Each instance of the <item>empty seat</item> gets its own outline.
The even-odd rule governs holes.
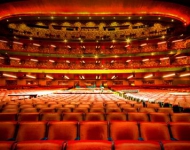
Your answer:
[[[61,114],[59,113],[43,113],[41,114],[40,115],[41,121],[60,121],[61,119]]]
[[[167,122],[165,123],[170,122],[170,118],[168,114],[166,113],[151,113],[149,114],[150,118],[150,121],[153,122]]]
[[[91,108],[90,111],[91,112],[97,112],[104,113],[105,112],[104,108],[99,108],[93,107],[95,108]]]
[[[78,108],[74,108],[73,111],[73,112],[77,112],[88,113],[89,109],[88,111],[88,108],[76,107]]]
[[[149,108],[160,108],[160,104],[156,103],[148,103],[145,105]]]
[[[113,120],[122,121],[126,121],[127,119],[127,118],[126,114],[122,113],[123,112],[119,113],[121,112],[118,112],[114,113],[108,113],[106,116],[106,120],[109,121],[115,121]]]
[[[188,121],[187,123],[183,122],[177,122],[173,123],[170,123],[170,126],[173,138],[178,139],[176,140],[190,141],[190,135],[189,137],[190,133],[190,124]]]
[[[0,121],[15,121],[16,119],[17,113],[0,113]]]
[[[147,123],[143,122],[141,123],[140,124],[140,128],[141,136],[145,141],[150,140],[154,140],[158,141],[165,140],[170,140],[170,136],[168,126],[166,123],[159,123],[145,122]]]
[[[58,108],[57,111],[59,113],[70,113],[71,112],[71,108]]]
[[[145,113],[128,113],[128,121],[134,121],[141,122],[145,122],[149,121],[148,115]]]
[[[156,112],[154,108],[146,108],[142,107],[144,108],[139,108],[139,112],[146,113],[152,113]]]
[[[106,121],[91,122],[87,121],[85,122],[81,122],[80,125],[80,139],[83,140],[107,140],[108,138],[108,125]]]
[[[83,121],[83,117],[84,119],[83,114],[83,113],[63,113],[63,121]]]
[[[13,140],[15,136],[16,126],[17,128],[17,122],[13,122],[15,121],[11,122],[0,122],[0,141],[12,140],[11,139]]]
[[[135,105],[134,103],[134,108],[142,108],[143,107],[143,103],[136,103]]]
[[[19,113],[18,116],[18,121],[39,121],[39,113]]]
[[[0,150],[12,150],[12,149],[14,146],[15,142],[11,141],[0,141]]]
[[[20,110],[20,112],[25,113],[34,113],[39,111],[35,108],[24,108]]]
[[[45,136],[46,126],[46,122],[20,122],[19,125],[18,131],[16,139],[16,141],[20,142],[21,141],[36,140],[40,140],[44,138]]]
[[[18,113],[19,111],[20,110],[16,108],[14,109],[3,109],[2,112],[5,113]]]
[[[18,142],[15,147],[15,150],[62,150],[64,145],[64,142],[62,141],[58,141],[52,140],[54,141],[47,140],[49,141],[28,141]]]
[[[130,108],[122,108],[122,110],[124,113],[137,112],[137,108],[133,108],[129,107]]]
[[[159,143],[158,142],[154,142],[138,141],[116,141],[115,144],[115,150],[161,150],[161,147]]]
[[[190,114],[188,113],[173,113],[171,116],[172,123],[173,122],[190,122]]]
[[[114,121],[110,122],[110,136],[112,139],[113,140],[138,140],[139,136],[139,132],[137,123],[136,122],[132,122],[118,121]]]
[[[115,107],[113,108],[106,108],[106,113],[117,112],[121,112],[121,109],[119,107]]]
[[[111,150],[113,149],[113,145],[112,142],[108,141],[100,140],[82,140],[78,141],[68,141],[66,148],[66,150]]]
[[[190,142],[188,141],[166,141],[162,142],[164,150],[190,150]]]
[[[55,111],[55,109],[53,108],[41,108],[39,112],[42,113],[54,113]]]
[[[60,122],[49,122],[48,127],[48,140],[74,140],[76,139],[78,135],[77,134],[78,123],[75,121],[64,121]]]
[[[105,117],[103,113],[87,113],[85,116],[85,121],[104,121],[105,119]]]
[[[171,108],[158,108],[158,111],[157,112],[163,113],[167,113],[172,114],[173,113],[173,109]]]

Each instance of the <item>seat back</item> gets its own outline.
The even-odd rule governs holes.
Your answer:
[[[128,113],[128,121],[134,121],[141,122],[145,122],[149,121],[148,115],[145,113]]]
[[[139,132],[137,122],[133,122],[117,121],[114,121],[110,122],[110,137],[114,140],[138,140],[139,136]]]
[[[46,122],[20,122],[19,125],[18,131],[16,139],[16,141],[20,142],[21,141],[36,140],[40,140],[45,137],[46,131]]]
[[[103,113],[87,113],[85,116],[85,121],[104,121],[105,119],[105,117]]]
[[[151,113],[149,114],[150,118],[150,121],[153,122],[166,122],[166,123],[170,122],[170,118],[168,114],[166,113]]]
[[[140,132],[142,137],[145,141],[150,140],[158,140],[156,141],[165,140],[170,140],[170,135],[168,127],[169,126],[165,123],[159,123],[145,122],[141,122],[140,125]]]
[[[16,130],[17,124],[17,122],[13,121],[9,122],[0,122],[0,141],[4,141],[14,138]]]
[[[126,121],[127,119],[127,118],[126,114],[118,112],[116,113],[108,113],[106,116],[106,120],[109,121],[115,121],[113,120],[122,121]]]
[[[63,121],[59,122],[49,122],[48,127],[48,140],[74,140],[78,137],[77,133],[78,127],[78,123],[75,121]]]
[[[84,121],[86,122],[81,122],[80,125],[79,134],[80,132],[80,139],[83,140],[107,140],[108,138],[108,125],[106,121],[102,121],[94,122]]]

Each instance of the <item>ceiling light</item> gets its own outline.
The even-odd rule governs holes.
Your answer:
[[[133,78],[133,75],[131,75],[126,78],[128,79]]]
[[[54,63],[56,61],[52,60],[50,60],[48,61]]]
[[[160,60],[166,60],[170,58],[168,57],[162,57],[164,58],[160,58]]]
[[[183,39],[178,39],[180,40],[175,40],[171,42],[173,43],[183,41]]]
[[[30,59],[30,61],[38,62],[38,60],[36,59]]]
[[[167,42],[165,41],[163,41],[161,42],[156,43],[159,45],[161,44],[165,44]]]
[[[186,58],[188,56],[179,56],[177,57],[174,58],[176,59]]]
[[[50,45],[50,46],[55,48],[57,46],[53,45]]]
[[[131,62],[131,60],[126,60],[126,62]]]
[[[66,63],[70,63],[70,61],[68,60],[66,60]]]
[[[160,38],[165,39],[165,36],[164,35]]]
[[[174,76],[177,74],[173,73],[172,74],[164,75],[163,78]]]
[[[158,17],[158,21],[159,20],[162,18]]]
[[[46,75],[46,78],[52,79],[54,78],[48,75]]]
[[[128,17],[128,19],[131,19],[131,17]]]
[[[126,47],[126,48],[130,46],[128,44],[124,46]]]
[[[20,59],[19,58],[11,57],[8,59],[20,61]]]
[[[149,59],[144,59],[141,61],[145,62],[150,60]]]
[[[67,41],[67,39],[64,39],[65,44]]]
[[[111,63],[114,63],[114,60],[111,60]]]
[[[23,45],[23,43],[14,41],[12,42],[15,44]]]
[[[149,78],[153,77],[153,74],[151,74],[144,77],[145,78]]]
[[[67,79],[71,79],[69,77],[65,75],[64,78]]]
[[[184,73],[186,74],[181,74],[180,77],[183,77],[190,76],[190,73]]]
[[[42,45],[35,43],[33,43],[34,46],[38,46],[38,47]]]
[[[8,41],[2,40],[0,40],[0,42],[7,43],[8,43]]]
[[[131,41],[128,37],[126,40],[127,43],[130,43]]]
[[[31,37],[28,39],[33,40],[33,38]]]
[[[139,46],[143,46],[142,47],[147,45],[147,43],[144,43]]]
[[[36,79],[36,77],[31,75],[26,75],[26,77]]]
[[[16,78],[17,78],[17,76],[4,73],[3,72],[3,76],[7,77]]]
[[[142,17],[139,18],[142,19]]]
[[[115,79],[116,77],[114,74],[111,78],[111,79]]]

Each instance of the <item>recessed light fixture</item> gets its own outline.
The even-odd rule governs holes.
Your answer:
[[[67,19],[67,17],[64,18]]]
[[[79,19],[79,17],[76,18]]]
[[[168,74],[163,76],[163,78],[174,76],[177,74],[173,73],[172,74]]]
[[[142,19],[142,17],[139,18]]]
[[[158,21],[159,20],[162,18],[158,17]]]
[[[131,17],[128,17],[128,19],[131,19]]]

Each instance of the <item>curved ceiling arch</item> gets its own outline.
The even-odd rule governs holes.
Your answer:
[[[163,2],[151,0],[146,1],[138,0],[129,1],[125,0],[103,0],[105,1],[99,0],[66,0],[62,1],[58,0],[37,0],[39,1],[33,0],[24,0],[22,1],[13,2],[2,4],[0,4],[0,20],[4,19],[9,18],[13,16],[28,15],[55,15],[67,16],[71,15],[78,16],[85,15],[94,16],[103,15],[107,16],[112,15],[116,16],[123,15],[135,15],[148,16],[146,15],[155,16],[164,16],[173,18],[181,21],[188,26],[190,23],[190,8],[182,5],[167,2]]]

